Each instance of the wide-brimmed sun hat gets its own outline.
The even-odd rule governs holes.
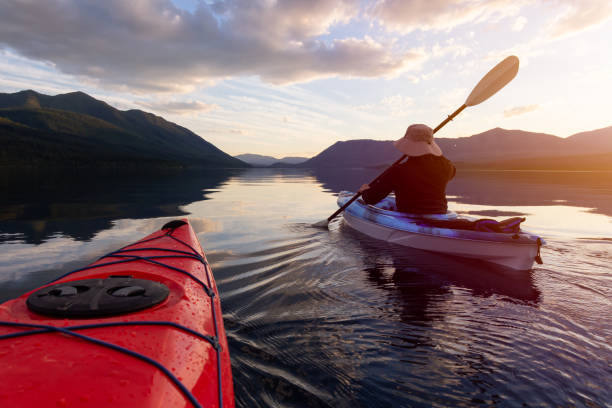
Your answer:
[[[409,156],[422,156],[425,154],[432,154],[435,156],[442,156],[442,151],[433,139],[433,131],[429,126],[420,124],[407,126],[406,133],[402,138],[393,142],[393,145],[401,152]]]
[[[442,152],[439,146],[434,142],[433,131],[429,126],[422,124],[413,124],[408,127],[404,136],[400,139],[394,142],[394,146],[403,153],[409,156],[421,156],[427,154],[432,154],[436,156],[441,156]]]

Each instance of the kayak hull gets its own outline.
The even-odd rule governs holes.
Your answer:
[[[195,406],[234,407],[234,400],[230,361],[217,289],[208,263],[191,226],[184,219],[176,228],[158,231],[129,246],[102,258],[91,265],[56,281],[67,287],[92,279],[100,281],[121,277],[152,281],[169,288],[167,298],[159,303],[141,310],[104,317],[61,318],[34,312],[26,302],[37,289],[0,305],[0,392],[0,406],[119,407],[187,407]],[[138,354],[143,358],[125,353],[121,349]],[[39,330],[40,334],[27,334]]]
[[[522,271],[531,269],[538,253],[542,241],[539,237],[523,232],[516,234],[506,234],[459,230],[454,230],[445,228],[425,227],[416,222],[417,217],[421,219],[429,217],[437,220],[458,218],[457,214],[451,212],[440,215],[422,216],[410,215],[365,204],[362,200],[356,200],[344,212],[345,223],[355,230],[377,239],[404,246],[471,259],[476,259],[495,264],[514,270]],[[341,192],[338,199],[338,205],[342,206],[352,197],[353,193],[349,192]],[[394,204],[393,198],[389,198],[382,204],[388,208]]]

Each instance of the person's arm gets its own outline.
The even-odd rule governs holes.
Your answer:
[[[363,185],[360,189],[362,192],[362,197],[364,201],[368,204],[376,204],[384,198],[393,191],[393,183],[396,171],[397,169],[393,168],[385,174],[374,183],[370,185]]]

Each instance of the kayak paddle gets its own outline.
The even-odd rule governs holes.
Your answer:
[[[437,126],[433,131],[434,134],[445,125],[463,111],[466,107],[478,105],[489,98],[496,93],[507,84],[516,76],[519,66],[519,59],[515,56],[509,56],[499,63],[484,76],[475,87],[462,105]],[[354,196],[328,218],[313,225],[314,227],[323,228],[327,228],[329,222],[332,220],[353,202],[361,196],[362,192],[357,192]],[[392,168],[398,164],[408,156],[402,155],[382,173],[369,183],[370,185],[374,183],[384,175]]]

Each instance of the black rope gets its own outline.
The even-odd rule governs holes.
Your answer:
[[[101,328],[121,326],[170,326],[188,333],[194,336],[207,341],[216,349],[220,347],[220,345],[215,337],[203,334],[199,332],[177,323],[166,321],[129,321],[127,322],[113,322],[89,324],[85,325],[70,326],[62,327],[67,330],[80,330],[96,328]],[[47,333],[55,330],[49,329],[56,326],[44,325],[35,325],[27,323],[11,322],[0,321],[0,325],[4,326],[45,327],[38,330],[32,330],[0,335],[0,340],[38,334]]]
[[[200,255],[196,253],[172,249],[152,247],[147,247],[143,248],[123,249],[114,251],[106,255],[103,257],[107,257],[117,253],[144,251],[154,250],[158,251],[167,252],[178,253],[190,256],[199,260],[203,263],[206,263],[204,259]]]
[[[171,235],[176,228],[172,228],[162,235],[139,241],[102,256],[98,261],[107,258],[122,258],[121,260],[92,265],[71,271],[49,282],[52,283],[78,272],[105,266],[137,261],[143,261],[167,268],[186,275],[199,284],[211,299],[211,310],[213,317],[213,323],[215,334],[214,338],[173,322],[152,321],[114,322],[74,326],[59,328],[54,326],[46,325],[0,321],[0,325],[5,326],[37,328],[39,330],[29,330],[0,336],[0,340],[42,333],[59,332],[69,335],[122,352],[151,364],[161,370],[179,389],[195,407],[202,407],[187,388],[167,369],[163,365],[152,359],[136,352],[117,345],[77,333],[71,330],[80,330],[92,328],[141,325],[159,325],[170,326],[189,333],[209,342],[216,351],[219,407],[223,408],[223,402],[221,366],[221,349],[215,305],[215,294],[212,288],[212,284],[209,274],[209,266],[205,259],[189,244]],[[155,260],[158,259],[175,259],[184,258],[200,261],[204,266],[208,285],[187,271]],[[192,252],[163,248],[129,248],[133,246],[152,241],[168,237],[189,248]],[[145,257],[127,254],[136,251],[156,251],[177,253],[180,255],[161,255]]]
[[[110,255],[110,257],[115,257],[128,258],[120,261],[111,262],[114,263],[124,263],[138,261],[144,261],[152,263],[159,266],[162,266],[180,273],[187,275],[199,284],[200,284],[209,297],[214,298],[215,296],[214,291],[208,286],[196,277],[189,272],[182,269],[171,266],[154,260],[157,257],[141,257],[133,255]]]
[[[17,326],[44,329],[36,332],[29,331],[23,332],[0,336],[0,339],[16,337],[15,334],[22,335],[38,334],[53,331],[79,338],[83,340],[109,348],[131,356],[146,362],[154,366],[164,373],[171,381],[196,408],[201,408],[202,406],[188,389],[165,367],[160,363],[153,359],[137,352],[109,342],[80,334],[66,328],[47,325],[6,322],[1,321],[0,325],[7,326]],[[97,325],[91,325],[92,328]]]

